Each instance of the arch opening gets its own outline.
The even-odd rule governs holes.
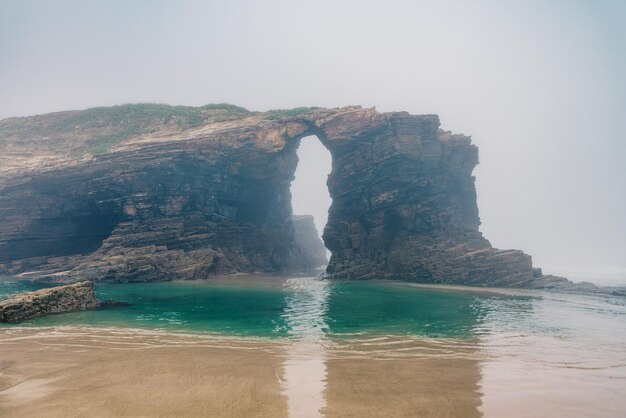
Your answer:
[[[291,184],[291,193],[292,213],[296,216],[312,215],[319,239],[323,242],[322,235],[328,219],[328,213],[332,200],[327,185],[327,181],[332,169],[332,161],[330,152],[314,134],[300,139],[297,150],[298,163],[296,169],[294,179]],[[324,246],[327,263],[331,255],[330,251]]]

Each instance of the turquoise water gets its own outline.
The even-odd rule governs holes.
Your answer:
[[[368,334],[403,335],[434,338],[504,338],[510,335],[576,336],[576,340],[603,341],[607,344],[626,344],[626,299],[524,292],[509,294],[466,292],[417,287],[410,284],[384,281],[344,282],[321,281],[314,278],[296,278],[236,277],[226,279],[202,281],[125,284],[97,284],[95,288],[98,298],[127,302],[131,306],[52,315],[23,322],[17,326],[61,326],[66,325],[113,326],[182,332],[202,332],[226,335],[278,338],[291,337],[300,339],[309,336],[316,339]],[[16,293],[38,289],[44,286],[22,281],[3,279],[0,283],[0,298]]]
[[[21,325],[34,326],[83,325],[92,326],[116,326],[177,331],[197,331],[244,336],[271,337],[284,337],[319,331],[325,335],[351,335],[357,333],[380,333],[406,335],[458,337],[470,335],[487,311],[481,301],[504,296],[479,296],[474,294],[425,289],[389,282],[330,282],[307,278],[262,278],[255,282],[254,278],[243,281],[237,280],[124,284],[96,284],[96,297],[131,303],[130,306],[53,315],[22,322]],[[34,290],[44,286],[21,281],[2,281],[0,285],[0,297],[19,292]]]

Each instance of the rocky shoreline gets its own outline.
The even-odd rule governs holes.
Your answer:
[[[0,301],[0,322],[17,322],[42,316],[52,314],[100,308],[104,304],[95,297],[95,296],[92,282],[85,281],[69,285],[42,289],[32,292],[21,293]]]

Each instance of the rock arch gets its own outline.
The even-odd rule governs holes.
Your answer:
[[[518,250],[494,250],[480,232],[473,173],[479,153],[468,137],[441,131],[437,115],[411,115],[405,112],[383,113],[355,106],[335,109],[319,109],[275,118],[262,113],[249,113],[235,119],[208,123],[175,133],[163,128],[148,135],[128,138],[105,153],[75,161],[66,155],[17,167],[4,160],[5,174],[0,180],[0,273],[11,274],[35,271],[34,275],[117,281],[152,280],[205,277],[210,274],[244,271],[288,272],[302,269],[306,263],[295,248],[289,189],[297,164],[296,150],[300,139],[314,134],[331,153],[333,163],[328,185],[333,201],[322,239],[332,254],[326,275],[345,279],[386,278],[423,282],[505,286],[527,286],[537,278],[530,257]],[[88,228],[80,227],[80,219],[92,219],[98,228],[89,241]],[[10,250],[34,237],[29,243],[32,253]],[[90,247],[76,249],[76,241],[88,240]],[[47,192],[54,183],[64,193],[52,194]]]

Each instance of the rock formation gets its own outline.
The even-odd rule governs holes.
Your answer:
[[[100,302],[94,296],[93,284],[90,282],[80,282],[74,284],[38,290],[33,292],[23,293],[4,300],[0,301],[0,322],[18,322],[22,320],[28,319],[50,314],[76,311],[90,309],[94,309],[100,306]]]
[[[328,186],[333,201],[322,239],[332,254],[326,273],[330,277],[356,279],[376,277],[424,282],[516,287],[540,287],[541,271],[532,267],[531,257],[517,250],[495,250],[480,232],[473,172],[479,153],[468,137],[441,131],[437,115],[411,115],[405,112],[385,113],[359,107],[253,112],[231,106],[194,108],[142,105],[124,106],[0,120],[0,274],[26,273],[35,278],[53,274],[57,277],[106,281],[146,281],[200,278],[213,274],[256,271],[291,272],[309,269],[313,262],[299,246],[302,242],[292,219],[290,188],[297,163],[296,151],[303,136],[316,135],[329,150],[333,161]]]
[[[309,215],[293,215],[292,220],[294,227],[294,237],[295,249],[300,252],[300,257],[303,269],[307,269],[314,270],[327,265],[328,261],[326,254],[327,249],[319,238],[318,232],[315,225],[313,216]]]

